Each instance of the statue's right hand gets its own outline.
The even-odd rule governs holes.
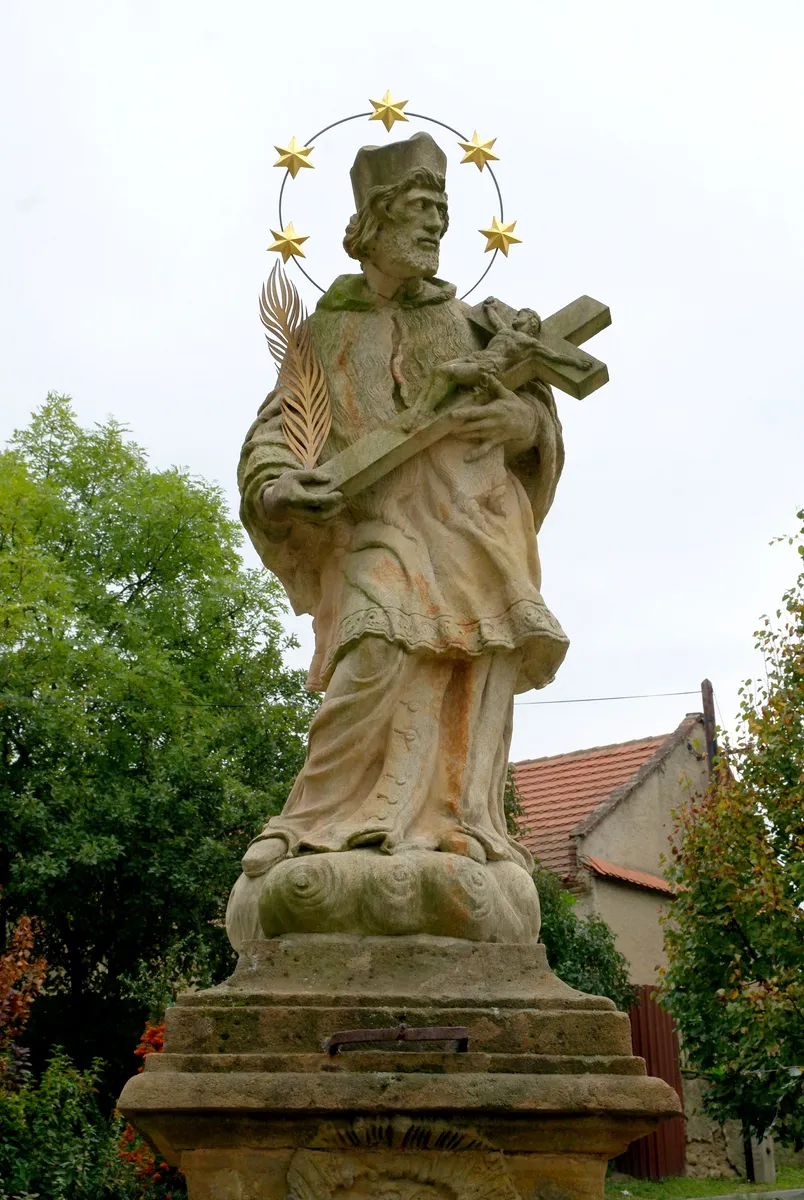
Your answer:
[[[272,523],[281,523],[291,520],[302,520],[314,523],[323,523],[335,517],[343,507],[344,501],[342,492],[332,489],[325,467],[311,470],[301,469],[289,469],[272,482],[263,486],[260,495],[260,502],[265,519]]]

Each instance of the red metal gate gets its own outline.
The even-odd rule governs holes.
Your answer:
[[[671,1017],[654,1000],[655,986],[639,987],[637,1003],[630,1009],[633,1053],[645,1059],[648,1075],[659,1077],[671,1085],[683,1100],[678,1038]],[[634,1177],[655,1180],[684,1173],[686,1147],[684,1118],[679,1116],[665,1121],[656,1132],[632,1143],[624,1155],[616,1160],[617,1169]]]

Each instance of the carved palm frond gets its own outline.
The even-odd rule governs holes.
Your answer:
[[[317,462],[331,427],[332,416],[326,380],[322,365],[313,345],[308,317],[295,286],[287,278],[278,260],[264,286],[260,298],[260,316],[266,331],[266,340],[277,367],[283,433],[290,448],[305,468],[312,469]]]

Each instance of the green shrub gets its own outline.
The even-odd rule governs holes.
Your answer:
[[[50,1058],[40,1080],[29,1080],[20,1088],[0,1091],[0,1200],[177,1200],[187,1194],[180,1174],[153,1161],[150,1152],[116,1113],[109,1120],[102,1115],[95,1096],[101,1064],[97,1061],[90,1070],[78,1071],[64,1052],[56,1051]]]

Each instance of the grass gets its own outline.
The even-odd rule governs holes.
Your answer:
[[[605,1195],[608,1200],[630,1195],[631,1200],[691,1200],[698,1197],[720,1196],[738,1193],[747,1195],[778,1190],[804,1188],[804,1167],[787,1167],[778,1169],[776,1184],[751,1184],[740,1178],[703,1179],[673,1178],[658,1182],[639,1180],[628,1180],[616,1183],[606,1180]]]

